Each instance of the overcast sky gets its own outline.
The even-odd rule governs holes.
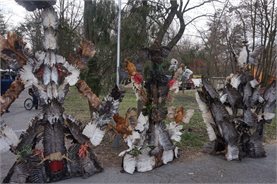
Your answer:
[[[10,29],[15,26],[22,22],[23,22],[25,17],[28,12],[23,7],[19,5],[13,0],[0,0],[0,8],[3,13],[4,13],[5,19],[8,23],[10,27],[8,28]],[[192,25],[188,26],[184,34],[184,37],[190,37],[191,40],[197,40],[197,36],[198,34],[195,28],[195,26],[199,29],[205,29],[206,27],[207,18],[201,18],[196,21],[195,20],[194,25]],[[209,3],[211,4],[207,4],[202,7],[192,11],[188,14],[185,15],[189,17],[184,17],[187,18],[192,17],[201,13],[207,13],[212,14],[216,11],[214,10],[217,9],[223,6],[223,4],[217,3]],[[203,0],[191,0],[191,7],[192,5],[200,2]],[[121,0],[123,5],[122,4],[122,8],[127,0]],[[237,1],[239,0],[235,0],[235,3]],[[234,1],[234,0],[231,2],[233,3]]]

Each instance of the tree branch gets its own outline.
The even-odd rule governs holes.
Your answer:
[[[186,26],[188,25],[197,19],[203,17],[207,17],[212,16],[207,14],[203,14],[198,16],[197,16],[193,18],[184,25]]]
[[[175,46],[182,36],[184,32],[186,26],[184,20],[183,13],[180,11],[177,12],[177,16],[178,18],[180,23],[180,27],[178,32],[173,39],[169,42],[167,46],[171,49]]]
[[[159,45],[161,45],[163,39],[165,34],[166,34],[167,31],[175,16],[178,11],[177,10],[178,6],[177,1],[172,1],[174,0],[170,1],[171,4],[170,11],[166,19],[165,19],[163,27],[161,27],[157,35],[157,37],[154,42],[155,43]]]
[[[217,0],[208,0],[206,1],[205,1],[197,5],[191,7],[187,9],[186,9],[188,5],[189,1],[188,1],[183,10],[183,13],[187,12],[193,9],[203,6],[203,5],[211,2],[216,1],[221,2]]]

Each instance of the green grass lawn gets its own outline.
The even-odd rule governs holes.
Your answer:
[[[208,138],[205,126],[195,98],[195,90],[185,90],[184,93],[181,91],[177,94],[172,94],[173,101],[168,103],[168,105],[180,106],[181,104],[186,109],[195,109],[195,112],[189,124],[184,125],[184,128],[181,143],[180,141],[179,146],[183,149],[187,149],[196,151],[200,151],[204,143],[208,141]],[[74,116],[78,119],[86,122],[89,121],[90,116],[89,111],[88,103],[85,97],[81,96],[76,89],[72,87],[69,92],[65,101],[64,108],[65,106],[65,112]],[[120,105],[120,112],[119,110],[120,115],[124,116],[126,112],[129,107],[136,107],[137,104],[135,95],[132,89],[126,89],[126,92],[122,102]],[[271,124],[265,124],[265,137],[266,143],[276,139],[276,117]]]

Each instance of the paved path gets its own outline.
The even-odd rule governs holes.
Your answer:
[[[225,161],[223,157],[219,156],[214,156],[204,155],[196,159],[179,162],[176,160],[172,163],[168,164],[149,172],[143,173],[136,173],[132,175],[124,173],[120,173],[120,168],[105,168],[104,172],[98,174],[87,179],[74,178],[62,181],[64,183],[136,183],[277,183],[276,176],[276,144],[271,145],[267,145],[266,150],[268,155],[266,158],[256,159],[251,159],[247,158],[242,160],[242,162],[236,161],[229,162]]]
[[[29,111],[27,111],[24,107],[24,103],[25,99],[31,97],[27,94],[27,90],[25,89],[20,95],[18,99],[11,105],[9,109],[10,113],[5,113],[2,117],[3,120],[4,118],[5,123],[9,125],[16,133],[19,136],[21,132],[27,128],[29,122],[35,115],[39,113],[39,110],[35,110],[33,109]],[[15,155],[10,152],[6,152],[8,153],[2,153],[0,156],[1,165],[0,169],[1,177],[1,183],[3,179],[3,178],[7,173],[9,169],[13,164],[15,160]]]
[[[20,132],[28,127],[28,123],[35,115],[39,113],[39,110],[37,110],[33,109],[29,111],[24,108],[24,100],[31,97],[27,94],[27,90],[25,89],[20,95],[18,99],[13,103],[9,109],[10,112],[9,113],[5,113],[2,118],[4,119],[7,124],[17,132]]]
[[[266,151],[268,156],[266,158],[254,159],[246,158],[242,160],[242,162],[235,161],[229,162],[225,161],[222,156],[216,156],[203,155],[195,159],[182,161],[175,160],[173,163],[170,163],[147,173],[136,173],[132,175],[124,173],[120,173],[120,167],[105,167],[103,172],[86,179],[78,178],[74,178],[58,182],[61,183],[277,183],[276,174],[276,152],[277,144],[272,144],[270,145],[266,145]],[[28,96],[26,92],[23,92],[17,101],[11,106],[10,113],[6,113],[3,117],[8,124],[15,130],[19,131],[27,127],[29,120],[36,115],[39,111],[36,110],[26,111],[23,106],[23,102]],[[1,181],[15,161],[15,156],[9,152],[1,155]]]

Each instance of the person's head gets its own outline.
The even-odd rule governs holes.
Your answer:
[[[178,65],[178,60],[177,60],[173,58],[172,57],[171,62],[170,60],[171,65]]]

